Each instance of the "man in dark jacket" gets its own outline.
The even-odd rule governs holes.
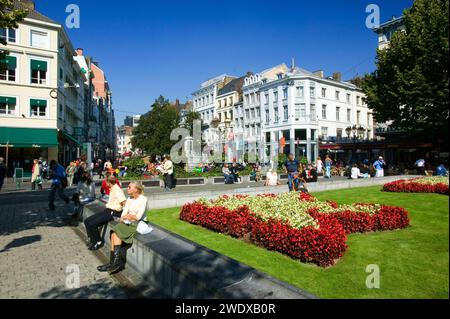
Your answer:
[[[63,183],[66,178],[66,173],[65,168],[56,161],[52,160],[50,164],[50,178],[52,179],[52,183],[49,195],[49,208],[51,211],[55,210],[55,204],[54,206],[55,196],[56,192],[58,192],[58,196],[69,205],[70,201],[69,199],[64,193],[64,187]]]

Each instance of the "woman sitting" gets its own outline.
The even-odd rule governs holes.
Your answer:
[[[92,179],[88,172],[84,172],[80,180],[77,185],[77,192],[73,195],[72,199],[75,205],[74,209],[73,218],[77,218],[80,214],[84,205],[95,200],[96,199],[95,190],[95,184]]]
[[[108,271],[112,273],[116,273],[124,269],[125,264],[126,248],[121,246],[124,243],[130,246],[133,242],[133,239],[137,231],[137,225],[144,215],[147,204],[147,198],[143,195],[144,189],[143,185],[139,182],[131,182],[128,187],[128,195],[130,196],[127,200],[118,224],[112,227],[111,242],[111,250],[110,263],[97,267],[98,271],[104,272]]]
[[[274,173],[273,169],[269,169],[268,173],[266,175],[266,179],[265,186],[276,186],[280,184],[278,178],[277,172],[275,171]]]
[[[125,195],[123,191],[117,184],[117,178],[110,175],[107,179],[106,183],[110,192],[109,199],[106,205],[105,211],[95,214],[86,219],[84,222],[88,236],[90,241],[89,246],[89,250],[97,250],[103,246],[103,242],[100,235],[99,227],[105,225],[115,217],[119,218],[126,201]]]

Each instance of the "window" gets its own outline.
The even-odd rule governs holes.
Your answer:
[[[278,123],[279,119],[279,115],[278,108],[279,107],[274,108],[274,111],[275,123]]]
[[[327,127],[323,127],[322,126],[321,131],[322,138],[327,138],[328,136],[328,129]]]
[[[325,98],[326,98],[326,88],[322,88],[322,97]]]
[[[360,113],[362,112],[358,111],[357,112],[357,123],[359,126],[360,122]]]
[[[259,119],[261,117],[260,108],[256,108],[256,117]]]
[[[325,119],[323,120],[327,119],[327,105],[322,105],[322,119]]]
[[[335,98],[338,102],[340,99],[340,93],[341,92],[337,91],[335,93]]]
[[[310,96],[311,98],[315,98],[315,87],[310,87]]]
[[[233,97],[230,97],[230,106],[234,105],[233,104]]]
[[[347,94],[347,103],[351,103],[351,94]]]
[[[347,122],[351,122],[351,109],[347,109]]]
[[[356,99],[356,104],[359,105],[360,105],[360,96],[357,96]]]
[[[372,114],[370,113],[368,113],[367,118],[367,126],[369,126],[369,128],[372,124]]]
[[[33,117],[45,117],[46,115],[47,101],[45,100],[31,99],[30,102],[30,106],[31,112],[30,116]]]
[[[310,119],[314,121],[318,119],[317,118],[315,104],[311,104],[310,107]]]
[[[337,139],[339,140],[343,139],[342,138],[343,129],[339,128],[337,130]]]
[[[283,108],[284,118],[285,121],[287,121],[289,117],[289,114],[288,107],[286,104]]]
[[[43,61],[35,60],[30,60],[31,62],[31,83],[36,84],[47,84],[47,62]]]
[[[49,46],[48,35],[47,33],[34,30],[32,30],[31,33],[31,46],[33,47],[44,48],[48,48]]]
[[[269,95],[267,92],[265,95],[265,104],[267,105],[269,102]]]
[[[227,101],[228,103],[228,101],[225,97],[224,102],[224,107],[227,107],[228,105]]]
[[[278,73],[280,74],[277,74],[277,79],[282,79],[283,74],[282,73]]]
[[[295,120],[297,121],[301,120],[304,121],[306,116],[306,105],[302,103],[303,104],[296,104],[295,107]]]
[[[16,30],[14,29],[10,29],[0,28],[0,38],[7,42],[14,43],[16,42]]]
[[[275,91],[273,93],[274,98],[274,102],[277,102],[278,100],[278,93],[279,92]]]
[[[296,87],[297,97],[304,97],[304,87],[302,86],[298,86],[300,87]]]
[[[257,92],[257,94],[255,94],[256,98],[256,101],[259,105],[260,101],[260,96]]]
[[[289,89],[285,88],[283,90],[283,98],[285,101],[288,97],[288,90]]]
[[[251,119],[255,119],[255,109],[252,108],[251,111]]]
[[[249,109],[245,110],[245,117],[248,121],[249,117],[249,110],[247,110]]]
[[[245,95],[245,104],[248,105],[249,103],[249,96],[247,95]]]
[[[221,108],[221,100],[219,100],[218,103],[218,107]]]
[[[0,96],[0,116],[7,115],[15,115],[16,113],[16,98],[8,97],[4,97]]]
[[[0,80],[15,82],[16,78],[17,58],[13,56],[6,56],[5,60],[0,60],[1,63],[5,65],[4,70],[0,71]]]
[[[340,121],[340,107],[336,107],[336,121]]]
[[[269,123],[270,119],[269,111],[267,108],[265,111],[266,123]]]

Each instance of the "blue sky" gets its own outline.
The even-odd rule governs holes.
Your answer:
[[[80,7],[81,28],[67,30],[75,47],[83,47],[86,54],[94,57],[105,71],[112,90],[117,125],[122,125],[125,115],[145,113],[160,94],[171,100],[178,98],[183,101],[199,88],[201,82],[223,73],[240,76],[249,71],[257,72],[283,62],[289,65],[293,56],[297,65],[311,71],[324,70],[327,76],[336,71],[342,72],[344,80],[373,70],[378,37],[365,26],[367,5],[372,3],[380,6],[381,22],[389,20],[392,15],[400,16],[404,9],[412,5],[414,0],[323,0],[317,1],[301,0],[267,1],[263,0],[193,1],[167,1],[47,0],[36,0],[36,10],[63,24],[68,14],[64,11],[69,4],[76,4]]]

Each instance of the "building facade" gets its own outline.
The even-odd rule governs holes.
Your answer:
[[[9,53],[5,61],[0,61],[6,65],[6,71],[0,73],[0,156],[6,158],[10,176],[14,167],[23,168],[26,174],[30,174],[33,159],[56,160],[63,164],[80,157],[86,156],[90,148],[85,145],[90,142],[90,136],[95,134],[99,122],[94,121],[96,114],[93,108],[93,94],[92,75],[89,58],[84,57],[82,50],[75,50],[63,26],[36,11],[34,2],[30,0],[13,0],[15,8],[28,10],[28,15],[19,25],[17,29],[0,29],[0,34],[7,42],[6,47],[0,46],[0,50],[6,49]],[[109,137],[103,139],[115,146],[115,132],[111,102],[108,102],[108,115]],[[95,136],[102,142],[102,136]]]

